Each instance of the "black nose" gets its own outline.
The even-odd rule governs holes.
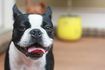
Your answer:
[[[42,36],[42,32],[38,29],[34,29],[30,31],[31,36],[34,38],[40,38]]]

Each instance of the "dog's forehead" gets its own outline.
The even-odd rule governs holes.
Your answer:
[[[28,18],[30,25],[31,23],[31,27],[40,27],[42,25],[43,21],[43,16],[42,15],[34,14],[30,14],[29,16],[28,14]]]

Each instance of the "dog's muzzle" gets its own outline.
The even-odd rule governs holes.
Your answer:
[[[18,50],[19,48],[19,52],[20,51],[26,55],[26,56],[34,59],[42,57],[43,55],[44,54],[50,50],[48,49],[52,48],[49,46],[45,47],[41,44],[43,43],[42,40],[42,31],[41,33],[40,29],[32,29],[30,32],[31,39],[30,43],[33,43],[26,46],[22,46],[16,43],[14,43],[16,46]]]
[[[36,59],[42,57],[43,55],[43,54],[47,53],[50,49],[52,47],[44,47],[37,43],[31,45],[30,46],[24,47],[22,47],[18,45],[16,45],[17,49],[27,56],[28,57],[33,58],[31,59]]]

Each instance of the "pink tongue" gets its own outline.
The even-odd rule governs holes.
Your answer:
[[[28,51],[30,53],[45,53],[45,50],[41,48],[37,48],[31,47],[33,48],[29,48]]]

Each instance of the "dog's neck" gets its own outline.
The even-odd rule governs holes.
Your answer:
[[[10,66],[12,69],[13,70],[45,70],[46,60],[46,54],[42,55],[44,56],[38,59],[34,60],[30,59],[32,58],[27,57],[16,48],[13,42],[11,42],[10,46],[9,50],[10,48],[9,52],[10,62]]]

